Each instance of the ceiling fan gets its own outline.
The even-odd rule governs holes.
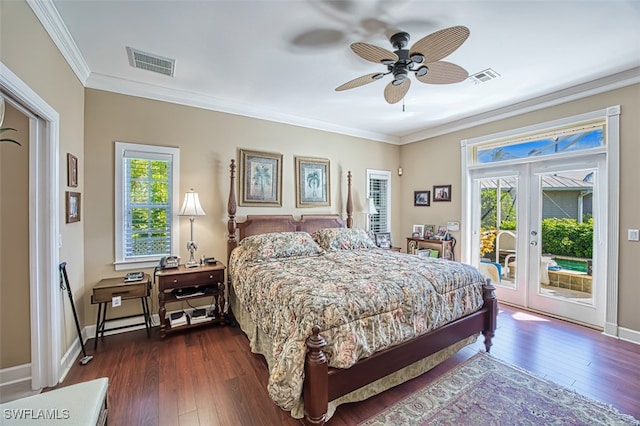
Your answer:
[[[412,45],[410,49],[406,49],[411,36],[405,32],[396,33],[390,37],[390,43],[396,50],[392,52],[383,48],[363,42],[351,43],[351,49],[359,56],[368,61],[384,64],[387,68],[386,72],[371,73],[352,80],[337,87],[335,91],[341,91],[356,88],[380,79],[386,75],[393,74],[393,79],[386,87],[384,93],[385,100],[391,104],[397,103],[404,98],[410,86],[409,72],[414,72],[418,81],[433,84],[448,84],[462,82],[468,77],[468,72],[458,65],[440,60],[452,53],[461,46],[470,34],[469,28],[462,26],[456,26],[440,30],[424,37]]]

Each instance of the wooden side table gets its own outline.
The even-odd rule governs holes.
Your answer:
[[[163,339],[169,332],[214,324],[224,324],[223,314],[225,306],[225,300],[224,293],[225,289],[224,278],[225,265],[218,261],[215,265],[206,265],[190,268],[181,265],[177,268],[163,270],[157,273],[160,323],[160,335]],[[165,304],[169,302],[184,301],[203,297],[214,297],[214,306],[212,314],[208,320],[194,324],[189,323],[175,327],[171,327],[170,320],[166,316],[166,309]],[[181,297],[178,292],[187,289],[196,291],[195,295]]]
[[[454,240],[436,240],[414,237],[407,237],[407,253],[412,254],[416,252],[421,247],[425,246],[428,248],[433,248],[439,250],[439,256],[437,257],[455,261],[454,244]]]
[[[151,323],[148,301],[151,287],[151,277],[145,273],[141,280],[132,282],[125,282],[123,277],[102,279],[93,289],[91,300],[91,304],[98,304],[98,311],[96,323],[96,329],[94,345],[94,351],[97,347],[98,341],[98,336],[104,337],[104,332],[142,325],[144,324],[149,338]],[[123,300],[136,299],[140,299],[142,307],[142,314],[125,316],[106,319],[108,303],[112,303],[114,297],[119,297]],[[106,329],[106,322],[140,316],[144,316],[144,323],[139,323]]]

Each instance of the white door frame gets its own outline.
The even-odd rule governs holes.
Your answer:
[[[618,321],[618,252],[619,234],[619,163],[620,117],[621,109],[618,104],[604,109],[543,123],[461,141],[461,160],[462,170],[461,189],[462,193],[461,232],[461,261],[472,264],[478,262],[478,256],[472,256],[473,250],[472,245],[474,228],[473,224],[471,192],[472,182],[469,167],[471,163],[469,152],[470,147],[492,140],[514,137],[518,135],[541,132],[545,129],[562,127],[573,123],[599,119],[606,119],[606,168],[608,188],[607,194],[606,237],[606,291],[604,333],[611,336],[618,337],[619,332]]]
[[[58,244],[59,226],[59,114],[0,61],[0,88],[18,102],[17,108],[29,117],[29,231],[30,307],[31,335],[31,385],[33,390],[55,385],[59,382],[61,362],[61,300],[59,288],[59,248]]]

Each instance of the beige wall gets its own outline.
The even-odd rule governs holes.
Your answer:
[[[640,229],[640,198],[638,194],[638,183],[640,179],[640,107],[640,85],[634,85],[561,105],[426,140],[401,147],[401,163],[404,169],[402,180],[402,232],[410,233],[411,225],[429,223],[440,224],[450,220],[461,220],[461,187],[460,141],[477,137],[602,109],[614,105],[621,105],[620,170],[621,183],[620,188],[619,299],[619,326],[640,332],[640,317],[637,310],[640,303],[640,288],[637,284],[640,273],[640,243],[627,241],[627,228]],[[431,207],[413,207],[413,190],[428,190],[439,184],[452,184],[452,202],[431,203]]]
[[[366,188],[366,168],[395,171],[399,163],[399,146],[293,126],[96,90],[87,89],[85,103],[85,173],[86,179],[84,199],[85,247],[85,272],[87,293],[101,278],[122,275],[114,270],[114,141],[179,147],[181,160],[180,169],[180,204],[186,191],[193,187],[199,194],[200,201],[207,215],[195,218],[194,233],[199,246],[197,255],[214,256],[226,262],[227,220],[227,205],[229,186],[229,163],[232,158],[238,159],[238,149],[283,153],[283,171],[282,208],[238,207],[237,217],[241,219],[248,214],[292,214],[345,213],[347,170],[353,173],[354,221],[355,227],[365,227],[362,211]],[[329,158],[331,170],[331,207],[299,209],[295,208],[295,183],[294,156]],[[397,218],[392,234],[399,244],[403,234],[400,227],[400,179],[395,172],[392,176],[393,217]],[[184,259],[189,258],[185,245],[189,235],[189,222],[187,218],[180,218],[180,256]],[[128,314],[140,308],[136,301],[129,301],[118,311],[111,310],[112,315]],[[85,317],[86,324],[95,323],[95,307],[90,307]],[[154,296],[152,310],[157,311],[157,301]]]
[[[63,245],[59,253],[60,260],[68,262],[69,277],[79,310],[79,315],[84,315],[83,305],[85,296],[84,285],[84,221],[71,224],[64,224],[64,192],[69,189],[66,185],[66,153],[72,153],[78,157],[81,166],[77,191],[84,192],[83,160],[84,152],[84,88],[25,1],[0,1],[0,60],[41,98],[60,115],[59,140],[59,215],[60,220],[59,227]],[[64,354],[77,335],[70,306],[65,293],[60,290],[59,295],[64,315],[59,320],[63,333],[60,357]],[[12,327],[6,338],[13,343],[23,341],[22,331]],[[57,273],[50,278],[52,283],[57,286],[58,278]],[[4,356],[7,345],[2,344],[0,352]],[[19,351],[29,351],[26,346]],[[4,277],[0,286],[5,287]],[[40,213],[48,216],[48,211]],[[5,238],[4,232],[2,236],[3,242]]]
[[[29,250],[28,193],[29,171],[29,123],[28,118],[7,104],[3,128],[9,127],[18,130],[5,132],[2,136],[20,141],[21,146],[6,142],[0,143],[0,233],[2,237],[0,245],[0,349],[0,369],[29,363],[31,358],[30,349],[30,327]]]

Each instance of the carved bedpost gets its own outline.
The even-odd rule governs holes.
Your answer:
[[[347,228],[353,228],[353,220],[352,215],[353,211],[352,188],[352,176],[351,171],[348,171],[347,176],[347,186],[348,184],[347,193],[347,202],[346,206],[347,220]]]
[[[492,338],[494,337],[497,326],[498,304],[495,292],[496,287],[492,284],[490,279],[486,279],[486,282],[483,286],[483,293],[484,307],[488,308],[489,312],[482,333],[485,339],[484,342],[486,351],[489,352],[492,345]]]
[[[305,414],[304,423],[308,425],[324,425],[326,421],[326,416],[328,409],[328,366],[326,358],[322,350],[326,344],[326,340],[319,334],[320,329],[317,325],[313,327],[313,334],[306,340],[307,350],[305,365],[305,377],[303,391],[303,395]]]
[[[228,232],[227,255],[227,264],[232,251],[237,245],[236,235],[237,225],[235,218],[237,206],[235,191],[235,171],[236,167],[234,158],[232,159],[230,165],[230,184],[228,204],[227,208],[228,210]]]

